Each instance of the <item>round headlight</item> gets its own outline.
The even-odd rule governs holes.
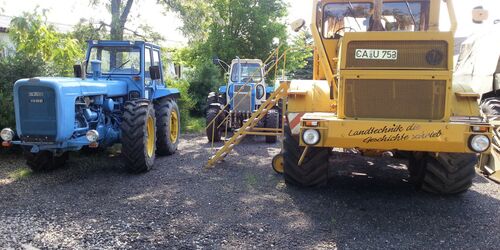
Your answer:
[[[257,85],[256,88],[256,98],[258,99],[262,99],[264,97],[265,93],[265,89],[263,85]]]
[[[7,128],[3,129],[0,133],[0,136],[2,140],[7,141],[12,141],[15,135],[14,131],[13,130],[9,128]]]
[[[305,144],[309,145],[313,145],[317,144],[320,140],[320,134],[317,130],[309,129],[307,130],[305,130],[302,135],[302,138]]]
[[[86,137],[88,141],[94,143],[92,142],[97,142],[97,141],[99,138],[99,133],[95,130],[91,130],[86,133]]]
[[[485,135],[472,135],[469,141],[469,147],[474,151],[478,153],[481,153],[487,150],[490,146],[490,139]]]

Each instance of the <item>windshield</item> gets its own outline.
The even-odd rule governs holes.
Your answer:
[[[101,68],[102,74],[140,74],[140,48],[124,47],[91,47],[90,57],[88,61],[95,60],[100,60],[102,64],[101,63]],[[92,73],[92,67],[87,67],[89,73]]]
[[[401,1],[399,2],[384,2],[381,9],[380,23],[377,26],[374,19],[374,5],[371,3],[354,3],[350,2],[325,4],[324,8],[322,32],[325,38],[338,38],[346,32],[386,31],[415,31],[426,30],[428,27],[429,6],[429,1],[415,2]],[[377,30],[373,29],[376,26],[380,28]]]
[[[256,63],[242,63],[240,64],[234,64],[232,70],[231,77],[231,81],[233,82],[237,82],[239,81],[238,77],[238,73],[240,68],[239,66],[241,65],[241,82],[261,82],[262,80],[262,76],[260,64]]]

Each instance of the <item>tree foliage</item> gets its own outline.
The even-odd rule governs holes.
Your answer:
[[[54,26],[46,22],[45,11],[41,14],[36,11],[29,13],[24,13],[22,17],[17,17],[12,19],[9,31],[9,35],[16,47],[16,53],[20,54],[28,58],[40,58],[45,62],[48,75],[68,76],[72,74],[72,65],[83,59],[83,53],[79,44],[78,40],[67,34],[59,33]]]
[[[134,0],[95,0],[90,0],[90,4],[94,6],[101,5],[103,1],[104,1],[106,7],[109,11],[111,15],[111,24],[107,24],[110,26],[110,40],[123,40],[124,36],[125,26],[129,18],[130,12],[134,3]]]
[[[189,47],[179,50],[176,55],[177,62],[194,69],[189,79],[193,96],[197,102],[195,113],[202,113],[206,97],[210,91],[215,91],[217,86],[223,85],[222,69],[218,69],[211,64],[212,58],[218,58],[224,61],[229,62],[236,57],[245,58],[254,58],[266,60],[277,46],[274,41],[279,40],[286,45],[287,39],[287,30],[284,20],[287,14],[287,6],[284,0],[165,0],[161,0],[167,9],[178,13],[183,22],[181,29],[190,42]],[[298,64],[291,64],[291,68]]]
[[[15,124],[14,118],[13,99],[13,86],[16,81],[22,78],[28,78],[41,75],[45,72],[45,65],[41,57],[28,57],[20,53],[14,55],[15,56],[0,59],[0,77],[0,128],[11,127],[9,128],[14,128]]]

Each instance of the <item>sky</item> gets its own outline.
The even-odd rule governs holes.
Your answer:
[[[71,30],[72,25],[76,24],[81,18],[91,19],[97,22],[102,20],[108,23],[110,18],[105,8],[94,8],[90,6],[88,0],[0,0],[0,26],[8,24],[9,17],[21,15],[24,11],[32,11],[37,5],[41,9],[48,9],[48,21],[56,24],[62,30]],[[141,24],[147,24],[166,38],[169,45],[181,45],[187,41],[178,29],[182,24],[174,13],[165,13],[162,7],[158,7],[157,0],[136,0],[131,15],[133,21],[127,24],[130,29],[135,29]],[[471,8],[481,5],[488,9],[490,13],[490,23],[496,19],[500,19],[500,0],[454,0],[456,12],[459,17],[459,29],[456,35],[463,37],[468,35],[479,28],[477,25],[473,25],[471,21]],[[291,22],[299,18],[306,19],[308,26],[311,22],[312,8],[312,0],[285,0],[290,4],[288,22]],[[445,19],[442,23],[446,23]]]

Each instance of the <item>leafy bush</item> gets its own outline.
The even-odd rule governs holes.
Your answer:
[[[204,116],[204,112],[206,107],[206,99],[208,95],[211,91],[215,91],[219,85],[223,85],[220,71],[216,66],[211,63],[205,63],[189,74],[188,78],[189,84],[189,92],[195,104],[191,109],[191,114],[195,116]]]
[[[15,81],[24,78],[28,78],[41,75],[45,73],[45,68],[43,60],[39,57],[29,57],[25,56],[21,53],[18,53],[14,56],[0,59],[0,128],[10,127],[15,128],[15,122],[13,96],[13,88]]]

